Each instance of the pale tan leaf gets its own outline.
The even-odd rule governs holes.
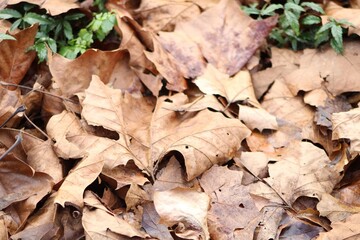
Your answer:
[[[139,14],[143,20],[143,26],[155,32],[162,31],[172,31],[175,25],[181,22],[185,22],[190,20],[200,14],[200,10],[199,7],[192,3],[184,0],[176,0],[170,2],[166,0],[142,0],[140,7],[136,10]]]
[[[85,235],[87,239],[119,239],[124,236],[129,237],[135,237],[146,238],[147,234],[137,229],[129,223],[120,217],[108,210],[98,199],[92,192],[86,190],[84,199],[85,207],[83,213],[82,223],[85,231]],[[98,220],[101,219],[101,222]]]
[[[360,235],[360,230],[359,226],[360,222],[360,213],[358,213],[348,217],[345,221],[346,222],[335,222],[330,225],[333,229],[328,232],[322,233],[320,233],[319,238],[318,236],[317,240],[338,240],[347,239],[352,240],[359,239]]]
[[[199,87],[201,91],[207,94],[215,94],[220,95],[226,98],[229,103],[240,101],[249,100],[251,105],[259,107],[259,104],[255,96],[251,80],[251,77],[248,71],[240,71],[233,77],[221,72],[212,65],[208,64],[204,74],[198,77],[193,82]]]
[[[203,174],[200,180],[201,186],[204,190],[211,198],[211,206],[208,218],[209,230],[212,237],[216,239],[229,239],[233,238],[234,231],[237,229],[244,229],[252,220],[257,218],[260,214],[249,193],[247,187],[242,185],[242,180],[243,172],[230,170],[226,167],[222,167],[214,165],[213,167]]]
[[[252,130],[257,129],[261,131],[265,129],[271,129],[275,130],[278,129],[278,124],[275,116],[272,115],[262,108],[249,107],[245,105],[239,105],[239,119],[244,122],[247,127]]]
[[[157,106],[155,110],[151,125],[151,149],[152,163],[161,158],[168,152],[174,150],[178,151],[184,156],[187,175],[187,179],[190,180],[196,177],[215,164],[221,164],[232,158],[240,147],[241,141],[249,135],[250,131],[239,120],[226,118],[220,113],[204,110],[197,113],[188,113],[184,115],[180,115],[177,113],[166,109],[173,104],[177,105],[187,103],[189,99],[183,94],[177,94],[169,98],[163,97],[159,98]]]
[[[317,205],[317,208],[320,213],[320,215],[326,217],[332,222],[340,222],[345,220],[350,216],[360,212],[360,207],[356,205],[350,205],[334,197],[329,194],[323,194],[323,195],[320,201]]]
[[[164,225],[159,223],[160,219],[160,217],[156,211],[154,205],[155,204],[149,202],[144,204],[144,212],[142,221],[142,225],[146,232],[152,236],[153,237],[157,237],[158,239],[167,240],[173,240],[173,238],[170,234],[168,228]]]
[[[55,202],[59,204],[64,208],[66,203],[77,207],[83,207],[83,195],[85,188],[93,182],[100,174],[104,164],[104,159],[100,156],[95,153],[89,152],[87,156],[82,159],[71,171],[66,177],[59,189],[56,197]]]
[[[78,118],[72,113],[64,111],[60,114],[58,114],[51,117],[46,127],[47,133],[50,137],[56,141],[54,145],[54,149],[58,156],[66,159],[71,158],[80,158],[84,156],[84,151],[76,146],[76,145],[69,142],[67,138],[73,135],[77,135],[81,134],[85,132],[82,128],[81,124]]]
[[[27,0],[28,4],[29,3],[35,4],[42,8],[46,9],[49,14],[53,16],[58,15],[62,13],[64,13],[70,10],[71,9],[75,9],[80,8],[80,5],[77,0]],[[23,1],[21,0],[10,0],[6,3],[9,4],[16,4],[18,3]]]
[[[360,61],[358,57],[360,50],[360,45],[357,41],[349,42],[344,41],[344,53],[341,55],[336,53],[332,48],[328,47],[321,51],[313,49],[305,49],[303,54],[300,58],[300,68],[285,76],[287,86],[288,86],[292,93],[296,95],[300,90],[309,91],[321,88],[321,84],[325,84],[327,90],[335,96],[345,92],[360,91],[360,85],[358,80],[359,76],[359,67]],[[333,59],[330,61],[327,59]]]
[[[207,223],[207,213],[210,201],[210,199],[207,194],[190,189],[180,188],[176,188],[168,191],[156,191],[153,196],[155,208],[161,218],[160,223],[164,224],[169,227],[171,227],[178,223],[178,227],[176,228],[174,233],[181,238],[194,239],[209,239],[209,235]]]
[[[360,108],[356,108],[346,112],[333,113],[331,117],[332,127],[333,128],[332,139],[342,139],[346,138],[351,140],[350,148],[350,153],[353,154],[357,154],[360,150],[360,144],[359,137],[360,132],[359,127],[360,127],[359,122],[359,118]]]
[[[265,179],[280,196],[291,206],[297,198],[301,196],[306,196],[321,199],[321,196],[325,193],[330,193],[335,185],[340,179],[340,175],[332,166],[329,159],[324,151],[311,143],[305,142],[301,142],[298,144],[292,144],[281,157],[283,160],[279,161],[274,164],[269,165],[269,177]]]

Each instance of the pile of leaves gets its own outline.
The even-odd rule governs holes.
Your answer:
[[[357,37],[360,24],[360,1],[350,1],[351,8],[345,8],[332,2],[322,6],[325,11],[322,19],[346,20],[355,26],[348,30],[352,37],[345,37],[343,54],[337,54],[328,43],[317,49],[306,49],[296,52],[266,44],[268,36],[277,25],[278,15],[256,21],[246,14],[235,0],[162,1],[158,0],[123,1],[110,0],[104,5],[116,18],[117,40],[111,37],[85,51],[78,58],[70,59],[48,50],[47,61],[39,63],[33,48],[40,24],[34,24],[21,30],[10,30],[13,23],[6,20],[0,20],[0,32],[11,37],[0,42],[0,239],[9,239],[110,239],[357,239],[360,235],[360,203],[359,199],[360,165],[358,155],[360,151],[360,109],[358,105],[360,98],[360,43]],[[80,11],[88,13],[86,2],[27,0],[52,16]],[[11,0],[0,3],[0,8],[10,8],[21,1]],[[101,49],[118,44],[107,51]]]

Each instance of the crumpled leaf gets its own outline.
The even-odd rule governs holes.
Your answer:
[[[94,49],[90,49],[74,60],[64,58],[64,57],[56,53],[49,57],[49,68],[54,80],[62,92],[63,96],[67,97],[71,97],[75,94],[84,90],[88,87],[92,79],[92,75],[96,75],[100,77],[100,79],[106,83],[111,82],[116,76],[112,76],[116,64],[122,59],[127,57],[127,51],[118,49],[111,51],[102,51]]]
[[[333,113],[331,117],[332,127],[333,125],[332,140],[345,138],[350,139],[351,143],[350,144],[350,149],[349,149],[351,154],[357,154],[360,150],[359,131],[359,127],[358,129],[359,122],[358,120],[360,116],[359,114],[360,110],[360,108],[355,108],[351,110],[346,112]]]
[[[175,25],[181,22],[185,22],[195,17],[201,13],[199,7],[192,3],[184,0],[179,0],[171,2],[164,0],[142,0],[140,7],[136,10],[139,14],[143,20],[143,26],[155,32],[162,31],[172,31]]]
[[[324,151],[310,143],[304,141],[287,148],[283,155],[281,156],[281,160],[273,164],[269,165],[269,173],[270,177],[263,179],[276,191],[277,195],[273,192],[271,199],[279,199],[279,195],[290,206],[294,203],[297,198],[301,196],[306,196],[321,199],[321,196],[325,193],[330,193],[335,185],[340,179],[340,174],[332,166],[329,159]],[[269,199],[270,194],[266,194],[273,191],[269,187],[258,183],[257,187],[253,188],[251,192]]]
[[[346,222],[335,222],[331,224],[332,229],[328,232],[320,233],[319,238],[318,236],[317,240],[340,239],[357,239],[360,235],[360,230],[358,226],[359,226],[360,222],[360,214],[358,213],[348,217],[345,221]]]
[[[164,225],[160,223],[160,217],[156,211],[153,203],[146,203],[142,206],[144,206],[144,212],[142,220],[142,225],[146,232],[151,235],[151,236],[156,237],[159,239],[168,240],[173,240],[173,238],[169,232],[168,228]]]
[[[76,9],[80,7],[80,4],[75,0],[27,0],[26,2],[38,5],[40,7],[46,9],[49,14],[53,16],[58,15],[62,13],[64,13],[70,10],[71,9]],[[10,0],[6,2],[8,5],[12,4],[16,4],[20,2],[22,2],[22,0]]]
[[[200,180],[201,186],[208,195],[211,196],[211,207],[209,211],[208,221],[210,234],[211,234],[212,238],[219,239],[232,239],[234,235],[234,231],[237,229],[243,229],[247,227],[247,225],[260,214],[249,193],[247,187],[242,185],[242,179],[243,173],[239,171],[232,171],[224,167],[214,165],[213,167],[203,174]]]
[[[0,208],[1,210],[16,202],[19,202],[30,198],[38,194],[43,197],[50,192],[53,184],[52,178],[46,174],[42,173],[35,173],[31,167],[25,163],[11,156],[7,156],[0,161],[0,180],[1,184],[0,199]],[[31,206],[35,209],[37,202]],[[42,200],[40,198],[38,201]]]
[[[277,17],[271,17],[264,20],[256,21],[241,11],[240,6],[233,0],[222,0],[220,3],[208,9],[194,19],[183,24],[178,25],[179,29],[184,32],[194,41],[200,46],[202,53],[208,62],[215,66],[218,70],[231,76],[235,74],[244,66],[264,40],[277,22]]]
[[[207,211],[209,206],[210,200],[207,194],[190,189],[182,188],[177,188],[167,191],[156,191],[153,196],[155,208],[160,217],[160,223],[165,225],[171,227],[177,224],[179,226],[173,231],[178,237],[189,239],[209,239],[209,235],[207,223]]]
[[[300,90],[305,91],[309,91],[321,88],[322,84],[325,84],[327,90],[335,96],[345,92],[360,91],[359,74],[359,61],[358,56],[360,52],[360,43],[355,41],[351,42],[344,41],[344,51],[343,55],[337,54],[334,50],[329,47],[326,48],[322,51],[318,51],[314,49],[305,49],[303,54],[300,58],[300,66],[298,70],[296,70],[285,76],[287,86],[293,94],[297,94]],[[328,59],[333,59],[329,63]],[[346,68],[346,72],[342,70]]]
[[[0,80],[8,83],[19,84],[27,72],[36,55],[35,51],[27,51],[29,47],[33,45],[35,40],[35,36],[38,29],[38,25],[34,25],[17,33],[12,36],[16,38],[16,41],[10,40],[2,40],[0,43]],[[11,91],[15,89],[14,87],[10,87]]]
[[[221,72],[209,63],[204,73],[204,74],[198,77],[193,82],[199,87],[201,91],[207,94],[215,94],[220,95],[226,98],[229,103],[240,101],[249,100],[250,104],[254,106],[260,106],[255,96],[251,80],[251,77],[248,71],[240,71],[233,77]]]
[[[153,161],[160,159],[168,152],[174,150],[179,152],[184,156],[187,175],[187,180],[191,180],[215,164],[221,164],[234,157],[236,152],[240,148],[240,144],[243,139],[250,135],[250,131],[239,120],[224,118],[222,114],[205,110],[195,113],[189,113],[182,116],[175,112],[167,110],[168,106],[183,104],[188,102],[187,96],[179,93],[171,97],[163,97],[159,98],[154,114],[151,125],[151,153]]]
[[[120,239],[125,236],[128,237],[135,237],[146,238],[148,235],[138,229],[134,228],[131,224],[127,222],[119,216],[115,214],[108,210],[92,192],[86,190],[84,199],[85,205],[83,212],[82,222],[85,232],[86,238],[93,239],[97,239],[101,238],[106,239]],[[101,219],[101,222],[98,220]]]

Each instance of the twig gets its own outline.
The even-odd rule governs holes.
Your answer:
[[[13,145],[9,148],[8,149],[5,153],[0,156],[0,161],[8,154],[19,144],[23,141],[21,140],[23,140],[21,130],[15,137],[16,140]]]

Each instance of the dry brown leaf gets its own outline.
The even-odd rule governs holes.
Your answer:
[[[344,51],[343,55],[338,54],[332,49],[328,47],[322,51],[320,51],[313,49],[308,49],[304,50],[304,54],[300,57],[300,68],[285,76],[287,86],[293,94],[297,94],[300,90],[309,91],[321,88],[323,83],[330,93],[335,96],[345,92],[360,91],[360,85],[358,80],[359,76],[359,66],[360,62],[358,56],[360,53],[360,46],[359,42],[348,42],[344,41]],[[330,62],[329,59],[333,59]]]
[[[66,204],[72,206],[79,207],[79,208],[83,207],[83,195],[85,188],[91,184],[100,174],[104,165],[104,159],[96,153],[96,149],[91,153],[91,149],[87,149],[88,151],[88,156],[85,156],[70,172],[65,178],[58,191],[55,200],[55,202],[59,204],[64,208]]]
[[[332,138],[333,140],[340,139],[350,139],[351,143],[350,144],[350,149],[349,149],[351,154],[354,155],[358,154],[360,150],[359,131],[359,118],[360,108],[355,108],[351,110],[346,112],[341,112],[332,114],[331,119],[333,130],[332,134]]]
[[[62,13],[64,13],[70,10],[71,9],[76,9],[80,7],[80,5],[77,0],[27,0],[26,2],[38,5],[40,7],[46,9],[49,14],[53,16],[58,15]],[[12,4],[16,4],[20,2],[22,2],[22,0],[8,0],[7,3],[8,5]]]
[[[159,40],[163,48],[173,57],[172,62],[176,64],[183,77],[188,78],[194,78],[202,74],[205,68],[206,63],[199,48],[197,44],[190,39],[184,32],[175,30],[174,32],[159,32]],[[162,60],[157,60],[160,62]],[[159,72],[161,72],[158,67]]]
[[[348,204],[336,198],[329,194],[323,194],[323,195],[320,201],[317,205],[317,208],[320,213],[320,217],[321,216],[327,217],[331,222],[339,222],[343,221],[350,216],[360,212],[360,206]]]
[[[240,71],[233,77],[231,77],[227,74],[221,72],[212,65],[208,64],[204,74],[198,77],[193,82],[199,87],[201,91],[207,94],[213,94],[220,95],[226,98],[229,103],[240,101],[248,100],[250,104],[254,106],[259,107],[260,105],[256,99],[251,80],[251,77],[248,71]]]
[[[85,133],[78,118],[77,118],[75,114],[65,111],[60,114],[52,116],[47,125],[46,129],[48,134],[51,138],[55,140],[54,149],[57,155],[57,156],[61,157],[65,159],[74,158],[80,158],[84,156],[83,150],[79,148],[74,144],[73,144],[66,139],[74,135],[79,135]]]
[[[244,105],[239,105],[239,119],[244,122],[247,127],[252,130],[257,129],[262,132],[265,129],[271,129],[275,130],[278,129],[278,124],[275,116],[272,115],[262,108],[251,107]]]
[[[0,180],[1,184],[0,201],[0,209],[3,209],[14,203],[32,198],[36,198],[37,202],[27,203],[30,211],[28,215],[35,209],[36,205],[41,199],[43,197],[51,191],[53,185],[53,181],[49,175],[42,173],[35,173],[31,167],[25,163],[17,159],[12,156],[7,155],[0,163]]]
[[[126,206],[126,210],[128,211],[131,209],[136,209],[137,206],[142,204],[143,203],[150,201],[150,196],[141,188],[136,184],[132,183],[126,195],[125,200]]]
[[[146,238],[147,234],[137,229],[119,216],[114,214],[106,208],[92,192],[86,190],[84,199],[85,205],[83,212],[82,222],[85,232],[86,238],[93,239],[120,239],[125,236],[128,237],[135,237]],[[101,222],[98,220],[101,219]]]
[[[21,99],[20,90],[18,89],[12,91],[0,86],[0,125],[2,125],[16,110],[21,104]],[[13,117],[5,126],[10,127],[14,127],[17,123],[19,120],[19,116],[21,113]]]
[[[215,165],[210,169],[204,173],[200,180],[201,186],[208,195],[211,196],[211,206],[208,218],[210,236],[214,239],[233,239],[235,230],[244,228],[260,214],[249,193],[247,187],[241,184],[243,173],[239,171],[234,171],[230,170],[226,167],[220,167]],[[250,235],[254,233],[253,231]]]
[[[136,11],[143,20],[143,26],[155,32],[162,31],[172,31],[175,25],[181,22],[185,22],[190,20],[200,14],[200,10],[198,6],[190,1],[182,0],[176,0],[172,1],[164,0],[142,0],[140,7]]]
[[[269,161],[268,157],[265,153],[261,152],[242,152],[241,155],[240,159],[238,159],[240,163],[244,165],[250,172],[256,176],[258,176],[262,173],[267,170],[267,165]]]
[[[114,78],[119,76],[113,76],[114,69],[117,63],[124,58],[127,58],[127,51],[125,50],[102,51],[94,49],[90,49],[74,60],[64,58],[64,57],[56,53],[49,57],[49,68],[54,80],[61,90],[64,97],[70,97],[77,93],[86,89],[89,85],[93,75],[99,76],[102,81],[106,83],[114,81]],[[123,61],[124,65],[127,61]]]
[[[194,181],[190,181],[190,182],[186,180],[186,174],[184,170],[181,166],[177,159],[173,156],[172,156],[164,169],[161,170],[156,177],[156,181],[154,183],[152,187],[153,190],[158,191],[164,191],[173,189],[178,187],[183,188],[189,188],[193,187],[194,183]]]
[[[152,163],[163,157],[168,152],[174,150],[179,152],[184,156],[187,175],[187,179],[191,180],[215,164],[221,164],[234,157],[236,152],[240,148],[240,144],[243,139],[250,135],[250,131],[239,120],[226,118],[220,113],[204,110],[197,113],[189,113],[182,115],[172,111],[167,110],[169,106],[183,104],[188,102],[187,96],[179,93],[171,97],[163,97],[159,98],[154,114],[151,125],[151,147]]]
[[[337,20],[344,19],[351,23],[354,26],[349,28],[348,34],[355,34],[360,35],[360,29],[359,31],[360,23],[360,11],[359,9],[349,8],[344,8],[336,4],[335,2],[329,1],[329,2],[326,6],[325,11],[327,16],[330,17],[334,18]]]
[[[38,29],[38,25],[34,25],[17,33],[12,36],[17,40],[2,40],[0,43],[0,80],[8,83],[19,84],[27,72],[36,55],[35,51],[27,51],[29,47],[33,45],[35,40],[35,36]],[[14,89],[14,87],[9,89]]]
[[[160,217],[160,223],[170,227],[177,226],[174,232],[178,237],[189,239],[209,239],[209,235],[207,223],[207,213],[210,201],[210,199],[207,194],[190,189],[182,188],[177,188],[167,191],[156,191],[153,196],[155,208]]]
[[[165,225],[161,224],[160,223],[160,217],[156,211],[154,204],[151,202],[143,204],[144,210],[142,221],[142,225],[146,232],[152,236],[153,237],[164,240],[173,240],[173,238],[170,234],[168,229]]]
[[[359,239],[360,235],[360,230],[359,226],[360,222],[360,213],[358,213],[348,217],[344,222],[335,222],[330,225],[333,229],[328,232],[322,233],[320,233],[319,238],[318,236],[317,240],[329,240],[352,239]]]
[[[177,26],[182,31],[186,33],[193,41],[199,45],[202,53],[208,62],[215,66],[218,70],[231,76],[237,73],[247,62],[261,44],[271,30],[277,23],[277,17],[271,17],[264,20],[256,21],[241,11],[240,7],[235,0],[223,0],[218,4],[204,12],[192,20]]]
[[[306,142],[301,142],[297,144],[294,143],[286,149],[281,158],[283,159],[269,166],[269,177],[264,180],[276,191],[278,195],[277,197],[273,191],[273,198],[278,199],[280,195],[286,203],[291,206],[298,197],[305,196],[321,199],[321,196],[325,193],[330,193],[335,185],[340,179],[340,174],[332,167],[329,159],[324,151],[310,143]],[[267,186],[264,191],[259,183],[257,191],[254,187],[252,193],[271,199],[264,192],[271,192]]]
[[[153,41],[154,49],[152,52],[146,51],[145,52],[146,57],[152,62],[153,62],[160,74],[167,80],[168,84],[166,85],[167,89],[180,92],[184,91],[187,87],[187,83],[184,77],[184,73],[182,71],[181,66],[178,65],[176,60],[174,56],[165,49],[162,45],[158,36],[153,35]]]

